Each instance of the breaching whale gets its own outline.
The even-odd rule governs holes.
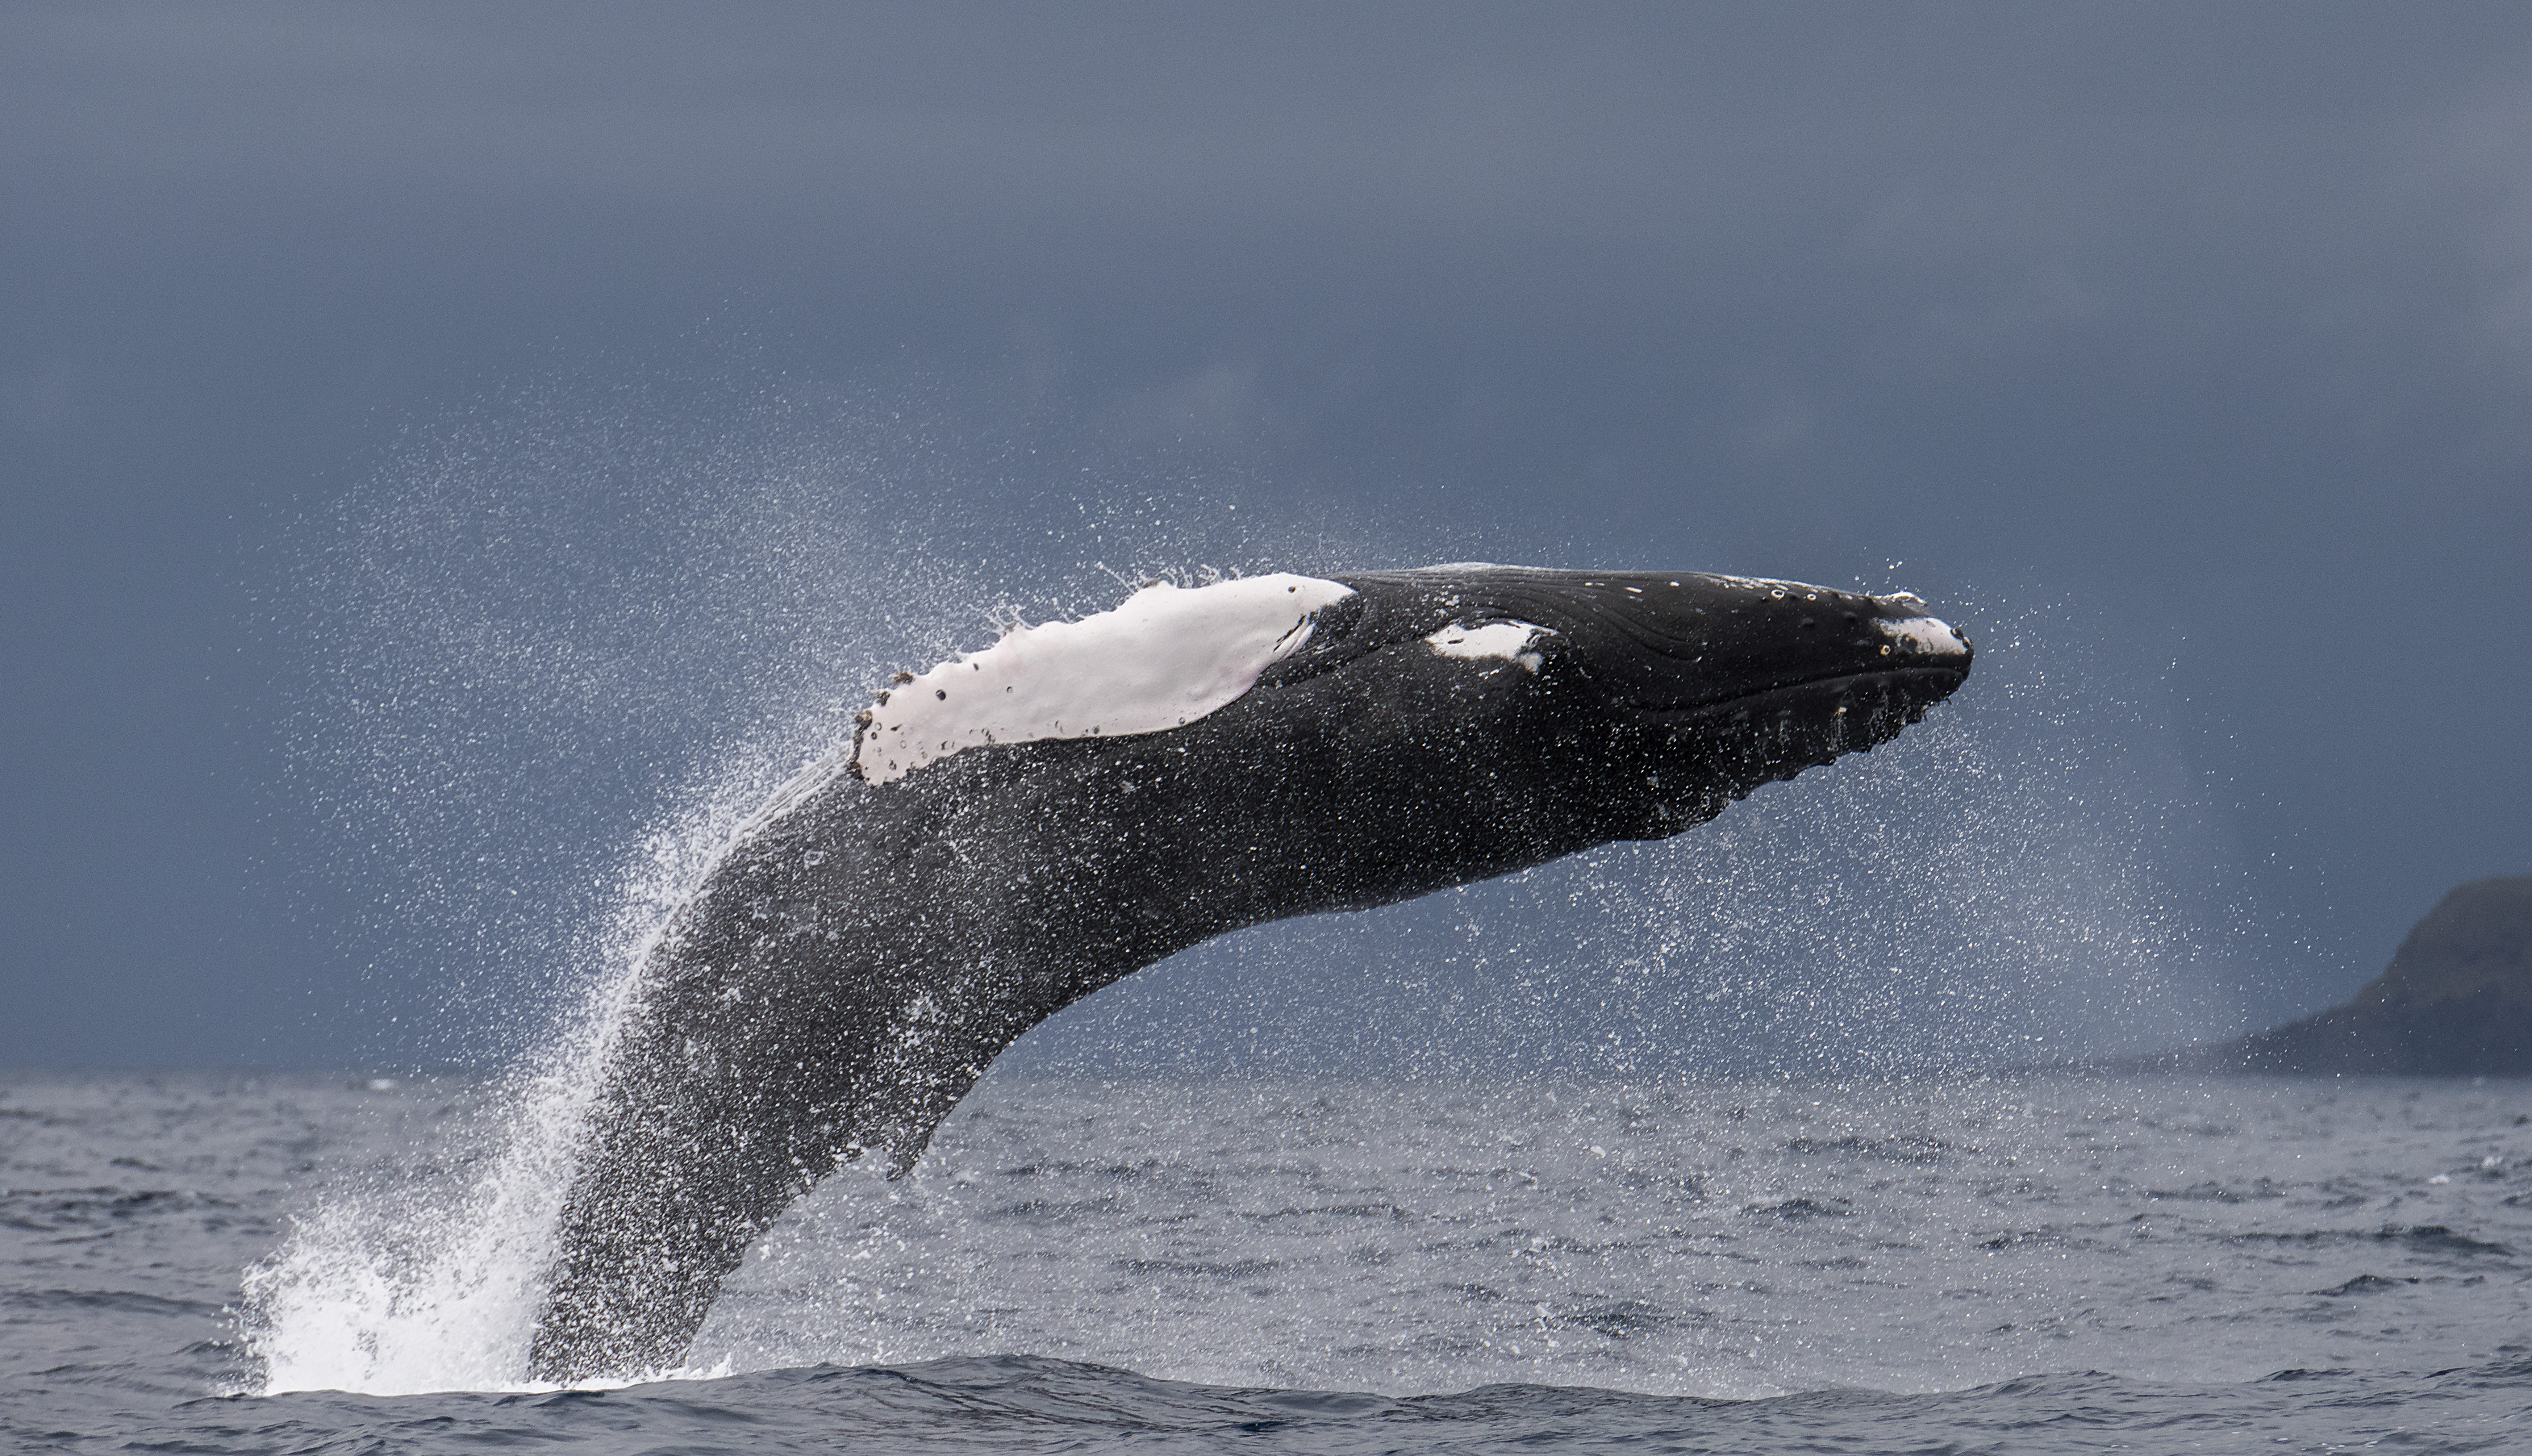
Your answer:
[[[860,718],[852,744],[788,788],[739,835],[651,946],[606,1043],[531,1345],[532,1374],[557,1382],[675,1367],[745,1248],[799,1194],[847,1160],[874,1154],[903,1173],[991,1060],[1038,1022],[1089,993],[1209,937],[1281,917],[1384,904],[1532,866],[1609,842],[1675,836],[1763,785],[1888,739],[1965,680],[1972,647],[1913,596],[1874,597],[1783,581],[1686,573],[1601,573],[1467,564],[1327,577],[1272,574],[1189,587],[1149,583],[1111,612],[1008,631],[997,644],[895,680]]]

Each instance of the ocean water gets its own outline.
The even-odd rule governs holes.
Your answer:
[[[458,1191],[500,1176],[503,1119],[520,1094],[498,1080],[12,1075],[0,1085],[0,1447],[30,1450],[426,1453],[499,1448],[626,1451],[2532,1451],[2532,1082],[2043,1077],[1821,1083],[1052,1081],[991,1077],[947,1125],[918,1175],[894,1184],[849,1169],[797,1207],[733,1282],[681,1377],[593,1390],[429,1387],[501,1357],[499,1340],[433,1308],[433,1259],[486,1248]]]

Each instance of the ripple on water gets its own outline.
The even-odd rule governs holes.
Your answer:
[[[2521,1331],[2532,1327],[2530,1087],[2278,1080],[2195,1083],[2066,1079],[1770,1089],[1715,1083],[1605,1088],[987,1083],[908,1181],[848,1169],[769,1237],[705,1331],[700,1366],[736,1373],[613,1391],[203,1399],[253,1374],[227,1315],[239,1275],[333,1179],[369,1189],[483,1164],[462,1112],[491,1095],[476,1084],[74,1079],[11,1082],[0,1210],[0,1444],[122,1443],[201,1450],[414,1451],[554,1442],[716,1450],[932,1449],[962,1438],[1004,1449],[1267,1444],[1315,1451],[1683,1445],[1711,1450],[2216,1447],[2245,1429],[2311,1445],[2492,1450],[2516,1437],[2532,1394]]]

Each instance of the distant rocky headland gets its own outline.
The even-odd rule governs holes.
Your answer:
[[[2343,1006],[2216,1046],[2153,1060],[2192,1070],[2237,1069],[2261,1072],[2430,1076],[2532,1076],[2532,875],[2478,880],[2453,890],[2412,928],[2386,970]]]

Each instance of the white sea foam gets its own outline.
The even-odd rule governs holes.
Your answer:
[[[528,1378],[529,1353],[554,1236],[606,1048],[630,1002],[636,968],[646,960],[673,911],[726,848],[764,816],[749,803],[763,790],[744,767],[672,832],[653,837],[647,861],[625,884],[613,922],[586,947],[593,971],[584,999],[528,1068],[509,1076],[504,1093],[486,1099],[474,1125],[450,1136],[454,1146],[412,1151],[478,1172],[428,1182],[399,1167],[377,1169],[297,1217],[281,1249],[244,1274],[243,1333],[263,1373],[256,1394],[333,1389],[383,1395],[464,1390],[552,1389]],[[709,1377],[726,1370],[700,1369],[642,1371],[638,1378]],[[628,1376],[578,1383],[595,1387],[631,1383]],[[793,783],[821,777],[813,768]]]
[[[297,1220],[283,1248],[245,1276],[249,1343],[264,1369],[259,1393],[335,1389],[380,1394],[521,1387],[540,1276],[560,1195],[567,1128],[577,1123],[573,1084],[550,1076],[530,1081],[513,1138],[486,1172],[456,1194],[428,1185],[336,1197]]]
[[[259,1393],[329,1389],[384,1394],[526,1388],[529,1343],[577,1137],[597,1078],[591,1074],[614,1006],[602,1004],[539,1072],[519,1076],[508,1096],[496,1097],[471,1139],[489,1152],[475,1178],[339,1192],[296,1220],[282,1249],[245,1274],[247,1338],[264,1372]]]

